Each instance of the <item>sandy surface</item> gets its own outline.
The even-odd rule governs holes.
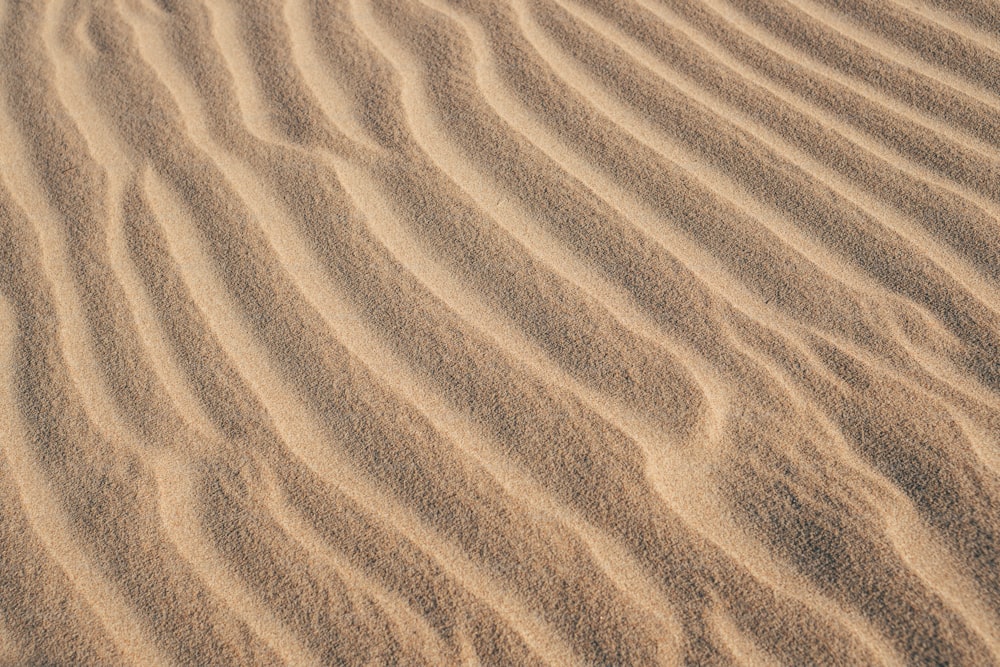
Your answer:
[[[1000,660],[1000,7],[987,0],[221,0],[6,0],[0,3],[0,657],[2,665],[501,664],[990,665]]]

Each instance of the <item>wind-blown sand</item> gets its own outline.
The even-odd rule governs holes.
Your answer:
[[[0,17],[0,664],[585,664],[988,665],[1000,661],[1000,7],[986,0],[262,0],[6,0]]]

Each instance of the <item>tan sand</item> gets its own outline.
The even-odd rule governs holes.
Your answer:
[[[588,664],[1000,665],[1000,9],[986,0],[41,0],[6,0],[0,15],[0,665]]]

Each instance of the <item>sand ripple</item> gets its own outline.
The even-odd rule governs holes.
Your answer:
[[[789,664],[995,664],[1000,657],[1000,9],[984,0],[290,0],[55,0],[0,3],[0,664]]]

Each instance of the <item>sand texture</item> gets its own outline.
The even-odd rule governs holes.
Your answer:
[[[0,665],[1000,665],[1000,4],[983,0],[0,0]]]

